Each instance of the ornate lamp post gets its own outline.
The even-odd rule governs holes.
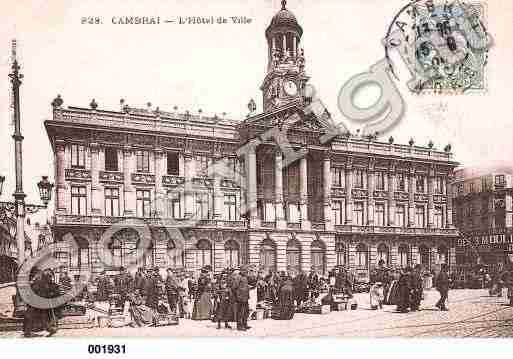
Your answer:
[[[20,116],[20,106],[19,89],[23,75],[19,73],[20,66],[15,58],[12,67],[12,71],[9,75],[12,85],[14,104],[14,126],[15,128],[13,136],[15,147],[15,172],[16,188],[13,196],[15,201],[11,202],[0,202],[0,221],[2,218],[10,218],[16,221],[16,237],[18,257],[18,266],[22,265],[25,259],[25,218],[26,214],[32,214],[42,209],[45,209],[51,199],[53,184],[48,181],[48,177],[43,176],[41,181],[37,185],[39,189],[41,199],[44,205],[25,204],[25,199],[26,195],[23,191],[22,164],[22,145],[23,137],[21,133]],[[5,181],[5,176],[0,176],[0,196],[2,193],[3,185]]]

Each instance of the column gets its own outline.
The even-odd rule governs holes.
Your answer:
[[[180,152],[178,156],[179,160],[179,176],[181,177],[185,177],[185,166],[184,153],[182,152]]]
[[[123,163],[124,181],[124,215],[128,217],[132,217],[136,215],[135,210],[136,198],[135,194],[135,190],[132,185],[131,180],[131,173],[135,172],[133,154],[133,149],[129,146],[125,146],[123,150],[123,156],[124,161]]]
[[[415,189],[416,191],[415,184],[415,172],[413,168],[411,168],[409,174],[409,179],[408,177],[409,183],[409,200],[408,207],[409,211],[408,220],[408,226],[410,227],[414,227],[415,225]]]
[[[428,227],[431,228],[434,226],[434,196],[435,176],[435,172],[434,168],[430,168],[428,176],[428,217],[427,215],[428,221]]]
[[[301,271],[303,271],[307,273],[311,270],[312,265],[311,260],[311,244],[315,239],[315,237],[311,235],[307,235],[303,236],[298,235],[298,238],[297,238],[300,243],[301,247],[300,260],[300,267]]]
[[[222,177],[221,179],[222,172],[218,170],[213,172],[214,180],[214,185],[213,200],[214,204],[213,213],[213,220],[222,220],[222,208],[223,194],[221,188],[221,183]],[[223,161],[221,156],[217,156],[213,159],[218,163],[222,163],[220,162]]]
[[[247,203],[250,221],[250,228],[255,228],[260,227],[260,221],[258,217],[257,202],[257,178],[256,163],[257,159],[256,154],[256,143],[249,143],[247,146],[247,152],[245,153],[246,159],[245,163],[247,168],[246,172],[247,176],[247,187],[248,199]]]
[[[371,244],[369,244],[370,251],[369,256],[369,269],[372,269],[377,266],[377,261],[378,263],[377,256],[377,245],[375,240],[373,240]]]
[[[279,272],[284,271],[288,270],[287,269],[286,246],[289,239],[287,235],[281,236],[277,236],[277,235],[272,237],[276,245],[276,263],[277,271]]]
[[[411,265],[413,266],[417,264],[420,264],[420,260],[419,255],[418,245],[413,243],[411,244],[410,253],[410,257]]]
[[[66,198],[66,192],[65,169],[66,164],[65,161],[65,143],[62,141],[56,141],[56,170],[55,168],[56,175],[56,210],[58,213],[65,214],[67,213]]]
[[[293,35],[293,41],[292,43],[293,45],[292,55],[295,59],[297,55],[297,44],[296,42],[297,40],[295,35]]]
[[[326,266],[325,270],[328,272],[330,271],[336,266],[337,262],[335,247],[335,235],[332,234],[328,235],[324,235],[319,238],[324,242],[326,250],[325,254]]]
[[[331,197],[331,187],[332,183],[331,170],[331,160],[329,154],[325,153],[324,157],[323,166],[323,197],[325,230],[330,231],[334,230],[334,224],[332,220]]]
[[[398,251],[399,245],[398,247],[398,242],[394,241],[392,242],[390,242],[390,251],[389,255],[390,255],[389,261],[389,265],[394,268],[400,267],[398,262],[399,260],[399,255]]]
[[[347,163],[345,172],[346,190],[346,203],[345,207],[346,213],[346,224],[351,226],[353,217],[353,204],[352,191],[353,185],[354,171],[352,165],[352,160]]]
[[[166,198],[165,193],[162,182],[163,178],[167,171],[166,170],[167,165],[166,160],[166,156],[163,150],[159,148],[154,150],[155,156],[155,179],[156,183],[155,198],[155,209],[157,212],[158,217],[162,217],[165,212],[165,208]]]
[[[449,228],[453,228],[453,188],[452,184],[445,186],[446,202],[446,227]],[[450,178],[447,178],[449,180],[445,182],[449,182]]]
[[[374,214],[375,202],[374,198],[375,180],[375,173],[374,166],[371,161],[367,172],[368,184],[368,191],[367,214],[367,223],[370,227],[371,226],[375,225],[374,220]]]
[[[395,171],[395,167],[396,166],[392,165],[389,170],[388,177],[388,226],[395,226],[395,210],[396,208],[395,193],[397,186],[397,179]]]
[[[281,151],[277,148],[275,152],[275,205],[276,227],[278,229],[287,229],[287,224],[285,220],[283,204],[283,155]]]
[[[311,230],[311,223],[308,218],[308,161],[307,156],[303,156],[300,160],[300,201],[301,223],[301,230]]]
[[[192,153],[189,152],[184,154],[184,173],[185,177],[184,194],[184,214],[185,218],[191,218],[194,213],[194,195],[192,185],[192,181],[194,174],[194,165]]]
[[[454,243],[449,247],[448,251],[450,252],[448,254],[449,258],[447,259],[449,266],[449,268],[454,268],[456,265],[456,248]]]
[[[93,215],[101,215],[102,211],[102,203],[101,188],[99,180],[99,152],[100,148],[98,143],[90,143],[91,159],[91,176],[92,180],[91,187],[92,192],[91,199],[91,209]]]
[[[285,55],[287,50],[286,45],[286,34],[283,34],[283,55]]]

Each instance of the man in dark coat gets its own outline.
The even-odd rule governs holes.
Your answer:
[[[411,306],[411,311],[416,311],[420,310],[420,304],[422,299],[423,293],[423,288],[422,267],[419,263],[415,267],[413,272],[411,276],[412,291]]]
[[[165,288],[168,301],[171,313],[176,313],[177,303],[178,302],[179,284],[171,268],[168,268],[167,273],[167,277],[165,283]]]
[[[128,295],[132,288],[133,284],[133,280],[130,274],[131,273],[128,273],[124,267],[120,267],[120,274],[117,276],[115,284],[116,284],[116,290],[117,292],[120,296],[123,303],[128,300]]]
[[[58,328],[58,324],[59,308],[39,308],[33,307],[27,304],[27,309],[25,313],[23,326],[24,336],[27,337],[31,337],[34,330],[47,330],[50,336],[56,333]],[[34,278],[31,286],[35,294],[43,298],[50,299],[60,296],[59,286],[55,283],[53,273],[51,270],[47,269],[42,272],[38,272]],[[50,304],[49,300],[46,304]]]
[[[240,274],[232,276],[232,285],[231,289],[235,300],[236,315],[237,325],[237,330],[244,331],[250,329],[247,323],[249,312],[249,286],[247,276],[248,272],[246,266],[240,269]]]
[[[449,287],[449,282],[448,269],[446,264],[441,264],[441,270],[436,279],[436,288],[440,294],[440,298],[438,302],[434,305],[438,308],[443,311],[448,311],[446,305],[446,301],[448,297]]]
[[[233,320],[232,300],[231,289],[227,285],[227,279],[224,275],[222,278],[219,278],[218,287],[215,294],[216,305],[216,309],[215,318],[218,324],[216,329],[221,329],[221,322],[224,322],[226,329],[231,329],[229,322]]]
[[[146,296],[146,306],[156,311],[158,307],[159,293],[159,287],[160,285],[159,280],[159,276],[154,272],[148,275],[146,282],[145,294]]]
[[[403,313],[407,313],[411,305],[410,301],[411,299],[412,284],[411,277],[411,271],[412,271],[410,267],[406,267],[403,272],[402,272],[398,281],[398,300],[397,311]]]
[[[146,278],[144,273],[143,268],[139,267],[137,271],[134,278],[134,282],[133,285],[135,290],[139,292],[140,295],[144,295],[145,283]]]
[[[293,282],[290,276],[286,276],[282,279],[283,284],[280,289],[279,296],[280,319],[289,320],[293,318],[295,310],[294,307],[294,287]]]
[[[295,278],[293,282],[295,299],[298,307],[302,304],[301,303],[308,300],[308,281],[307,277],[305,273],[301,271]]]
[[[310,293],[310,299],[316,299],[319,295],[319,285],[320,285],[319,281],[319,277],[315,271],[316,270],[312,269],[309,275],[307,280],[308,284],[308,289]]]

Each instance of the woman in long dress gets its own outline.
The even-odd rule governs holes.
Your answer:
[[[192,316],[192,320],[210,320],[212,315],[211,286],[211,282],[208,276],[206,271],[202,270],[201,274],[198,280],[197,291],[195,298],[194,306]]]

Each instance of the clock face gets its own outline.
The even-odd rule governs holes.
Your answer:
[[[284,82],[283,87],[286,94],[290,96],[295,96],[297,93],[297,86],[295,82],[290,80],[288,80]]]

